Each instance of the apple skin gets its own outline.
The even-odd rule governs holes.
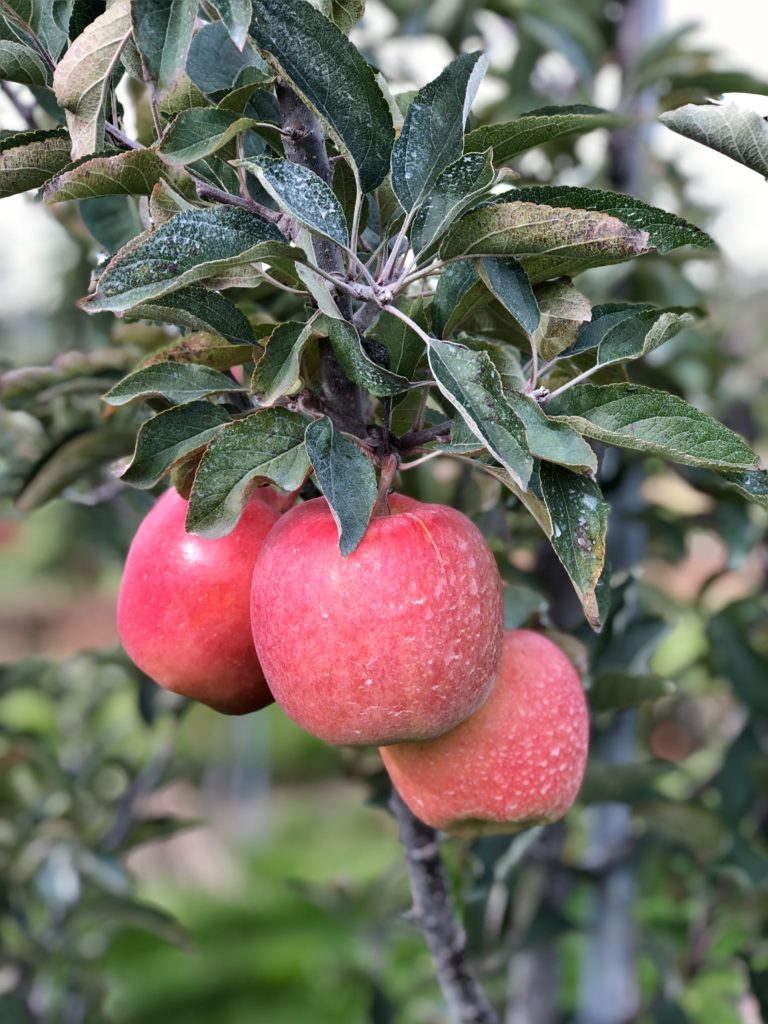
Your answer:
[[[171,488],[161,496],[140,525],[127,556],[118,599],[118,630],[125,650],[136,665],[162,687],[201,702],[226,714],[242,714],[257,710],[273,702],[253,646],[250,622],[249,597],[253,565],[266,536],[279,517],[270,494],[263,501],[258,491],[247,504],[235,530],[220,539],[204,539],[185,532],[187,502]]]
[[[533,825],[552,822],[563,816],[575,800],[585,771],[589,732],[587,704],[578,674],[561,650],[545,637],[528,630],[506,631],[498,679],[489,699],[475,714],[446,735],[427,743],[410,743],[382,748],[380,752],[389,776],[406,804],[416,816],[432,827],[462,835],[492,834],[517,831]]]
[[[274,698],[298,725],[329,743],[343,745],[382,744],[437,736],[449,730],[482,705],[491,690],[501,654],[503,619],[500,578],[495,561],[481,533],[462,513],[442,505],[425,504],[399,494],[389,497],[390,514],[373,518],[359,547],[345,558],[339,553],[337,528],[325,498],[312,499],[286,513],[270,534],[255,564],[252,593],[252,624],[256,649]]]

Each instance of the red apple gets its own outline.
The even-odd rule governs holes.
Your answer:
[[[390,514],[374,518],[357,550],[345,557],[340,554],[337,528],[325,498],[317,498],[294,508],[280,519],[262,547],[254,572],[252,594],[252,626],[257,652],[275,699],[295,722],[311,733],[331,743],[359,745],[388,743],[438,736],[456,725],[483,704],[495,679],[502,645],[502,602],[500,580],[495,561],[479,530],[462,514],[454,509],[395,495],[390,498]]]
[[[560,818],[575,800],[585,769],[589,727],[586,702],[578,674],[561,650],[546,638],[527,629],[506,632],[498,677],[491,696],[475,714],[446,735],[432,741],[385,747],[380,752],[389,775],[407,805],[417,817],[433,827],[462,834],[511,832]]]
[[[244,714],[273,702],[254,649],[250,626],[249,595],[253,567],[265,537],[280,515],[257,491],[246,506],[237,527],[222,539],[204,539],[185,532],[186,502],[172,488],[163,494],[142,522],[131,545],[125,565],[118,602],[118,628],[124,648],[136,665],[163,687],[229,714]]]

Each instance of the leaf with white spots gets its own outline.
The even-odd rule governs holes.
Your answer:
[[[255,19],[250,30],[258,47],[267,53],[271,62],[320,119],[355,169],[364,192],[370,192],[380,184],[387,175],[394,133],[391,113],[370,66],[338,27],[303,0],[254,0],[253,8]]]
[[[768,121],[755,112],[732,103],[722,104],[688,104],[680,108],[662,113],[659,117],[660,122],[676,133],[723,154],[768,178]]]
[[[237,524],[249,494],[259,484],[270,481],[289,492],[300,488],[311,471],[305,442],[306,418],[281,408],[262,410],[223,427],[209,445],[197,470],[190,498],[186,524],[189,532],[206,537],[220,537],[231,531]]]
[[[280,398],[293,392],[301,382],[300,372],[301,360],[305,346],[315,334],[315,317],[307,323],[287,322],[277,325],[266,343],[266,348],[255,368],[251,382],[251,391],[259,397],[259,405],[270,407]]]
[[[600,629],[601,619],[597,588],[605,563],[605,549],[609,507],[596,483],[586,477],[550,463],[541,463],[539,474],[539,488],[552,523],[550,539],[553,548],[569,576],[580,598],[587,619],[593,629]]]
[[[265,189],[275,200],[282,210],[313,233],[328,239],[343,247],[348,247],[349,243],[347,224],[342,206],[329,186],[309,168],[287,160],[264,158],[237,160],[237,165],[242,166],[255,175]]]
[[[456,219],[481,196],[487,192],[494,180],[494,173],[491,150],[482,153],[465,155],[447,167],[440,175],[424,199],[415,218],[411,233],[411,243],[416,254],[422,254],[428,251],[442,236]]]
[[[167,96],[182,77],[194,30],[198,7],[198,0],[131,0],[131,14],[134,37],[148,75],[160,95]]]
[[[467,152],[477,152],[492,146],[496,164],[505,162],[530,149],[569,134],[589,132],[599,128],[610,128],[619,126],[627,121],[626,117],[600,108],[584,105],[542,107],[522,114],[511,122],[483,126],[472,131],[466,135],[465,148]]]
[[[138,149],[115,154],[93,156],[65,169],[46,183],[43,194],[46,203],[80,200],[111,195],[150,195],[154,187],[164,175],[172,181],[176,178],[175,172],[164,163],[152,149]]]
[[[250,323],[245,315],[229,300],[217,292],[198,286],[192,286],[126,309],[124,316],[128,319],[143,319],[176,325],[196,331],[207,331],[219,335],[234,344],[253,344],[254,336]]]
[[[53,84],[57,101],[65,109],[72,142],[71,157],[75,160],[103,149],[106,99],[119,58],[131,32],[131,19],[128,0],[117,0],[105,12],[88,25],[84,32],[74,41],[60,61],[54,73]]]
[[[160,397],[174,404],[181,404],[200,399],[209,395],[241,390],[232,378],[214,369],[193,363],[161,362],[140,369],[129,375],[117,384],[104,396],[104,400],[113,407],[152,397]]]
[[[755,469],[758,463],[758,457],[739,435],[677,396],[643,386],[619,383],[607,385],[578,385],[546,401],[544,407],[548,415],[571,426],[584,435],[605,443],[657,455],[687,465],[718,469]]]
[[[523,201],[528,189],[504,194],[504,202],[495,202],[471,211],[455,223],[444,239],[440,249],[441,256],[445,261],[475,256],[516,257],[533,283],[564,275],[573,275],[590,268],[621,262],[649,251],[651,245],[646,231],[637,229],[606,213],[568,207],[558,207]]]
[[[597,365],[608,365],[639,358],[661,345],[695,322],[695,310],[675,309],[659,309],[643,304],[610,303],[593,308],[592,320],[581,328],[573,345],[562,354],[569,356],[576,355],[597,348]]]
[[[524,425],[505,399],[500,378],[487,353],[473,351],[465,346],[450,342],[433,340],[429,347],[429,363],[434,377],[441,392],[457,410],[467,425],[522,489],[526,490],[534,463],[528,444]]]
[[[326,498],[339,531],[339,546],[342,556],[350,555],[363,539],[377,498],[377,486],[376,477],[371,461],[360,448],[337,431],[329,418],[325,417],[310,424],[306,431],[306,446],[312,466],[323,493]]]
[[[98,281],[96,292],[81,303],[87,312],[121,311],[208,278],[213,278],[223,271],[274,257],[303,258],[302,250],[290,247],[275,226],[238,207],[219,206],[179,213],[155,231],[138,237],[118,252],[109,263]]]
[[[122,479],[138,488],[152,488],[177,464],[185,458],[204,449],[225,423],[231,422],[231,417],[222,406],[203,401],[194,401],[160,413],[145,422],[139,429],[134,453],[131,463],[122,475]]]
[[[530,340],[540,324],[540,309],[530,281],[521,264],[513,257],[501,258],[486,257],[478,261],[478,269],[483,280],[490,291],[517,323]]]
[[[408,379],[392,372],[370,358],[363,347],[359,333],[354,326],[347,321],[325,316],[318,323],[318,330],[326,332],[337,359],[347,377],[361,388],[378,397],[385,397],[400,393],[409,389],[410,383]]]
[[[465,124],[473,101],[487,66],[487,60],[480,52],[457,56],[440,76],[417,92],[408,108],[401,131],[392,151],[392,187],[403,209],[408,212],[422,203],[443,171],[462,156]]]
[[[68,133],[62,129],[16,133],[0,138],[0,199],[29,190],[38,188],[71,162],[71,143]]]
[[[256,126],[259,122],[249,117],[241,117],[236,113],[216,108],[195,108],[181,111],[167,129],[158,147],[158,153],[172,163],[182,165],[192,163],[215,152],[243,132]]]

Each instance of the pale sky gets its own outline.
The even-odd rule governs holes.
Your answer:
[[[690,197],[720,211],[709,228],[736,273],[764,275],[768,266],[768,184],[759,175],[698,144],[682,138],[659,126],[656,130],[656,144],[663,155],[677,162],[690,181]],[[0,307],[6,315],[22,315],[33,303],[39,310],[54,301],[50,284],[44,287],[46,258],[53,245],[58,266],[75,255],[65,234],[45,210],[21,196],[0,201]],[[768,38],[768,4],[755,0],[662,0],[661,7],[664,30],[692,21],[701,25],[694,39],[722,54],[723,66],[768,77],[766,42]],[[436,73],[451,54],[443,57],[444,43],[434,36],[418,54],[422,70],[433,59],[437,61]],[[768,116],[768,97],[731,95],[728,98]],[[5,107],[2,111],[3,127],[12,127]],[[403,60],[402,40],[391,43]]]

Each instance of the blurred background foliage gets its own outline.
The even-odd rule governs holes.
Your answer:
[[[446,1020],[422,938],[407,918],[407,882],[393,824],[380,807],[383,786],[376,754],[335,751],[302,734],[274,709],[234,722],[161,693],[129,664],[116,645],[114,603],[121,562],[150,497],[120,485],[108,466],[130,452],[138,414],[129,408],[106,417],[99,396],[144,353],[168,338],[160,329],[87,317],[77,310],[97,251],[83,219],[106,249],[133,201],[121,198],[49,211],[27,198],[21,240],[45,268],[45,294],[8,303],[0,313],[0,496],[4,501],[0,538],[0,1021],[222,1024],[441,1024]],[[717,485],[715,477],[613,449],[601,467],[601,482],[612,507],[608,550],[613,569],[612,612],[601,636],[589,634],[569,585],[529,518],[492,482],[443,459],[409,474],[408,485],[419,497],[457,504],[477,520],[494,545],[507,586],[507,623],[549,629],[587,673],[594,724],[590,769],[579,803],[563,824],[521,835],[445,845],[477,968],[508,1024],[755,1024],[768,1019],[768,620],[766,616],[766,512]],[[725,91],[768,92],[763,84],[692,44],[690,27],[660,36],[653,2],[554,4],[541,0],[393,0],[370,3],[355,40],[402,90],[425,83],[457,51],[484,45],[491,54],[491,76],[480,97],[479,120],[501,120],[550,103],[603,102],[608,81],[613,105],[636,118],[631,129],[550,143],[518,159],[514,169],[524,178],[623,189],[706,226],[710,211],[690,206],[682,172],[659,152],[653,118],[660,110]],[[633,380],[670,389],[731,425],[768,456],[766,296],[714,257],[676,255],[586,273],[578,285],[595,302],[609,297],[706,308],[709,316],[633,368]],[[264,285],[249,300],[254,319],[280,315],[282,297]],[[11,274],[19,252],[7,242],[0,247],[1,270]]]

